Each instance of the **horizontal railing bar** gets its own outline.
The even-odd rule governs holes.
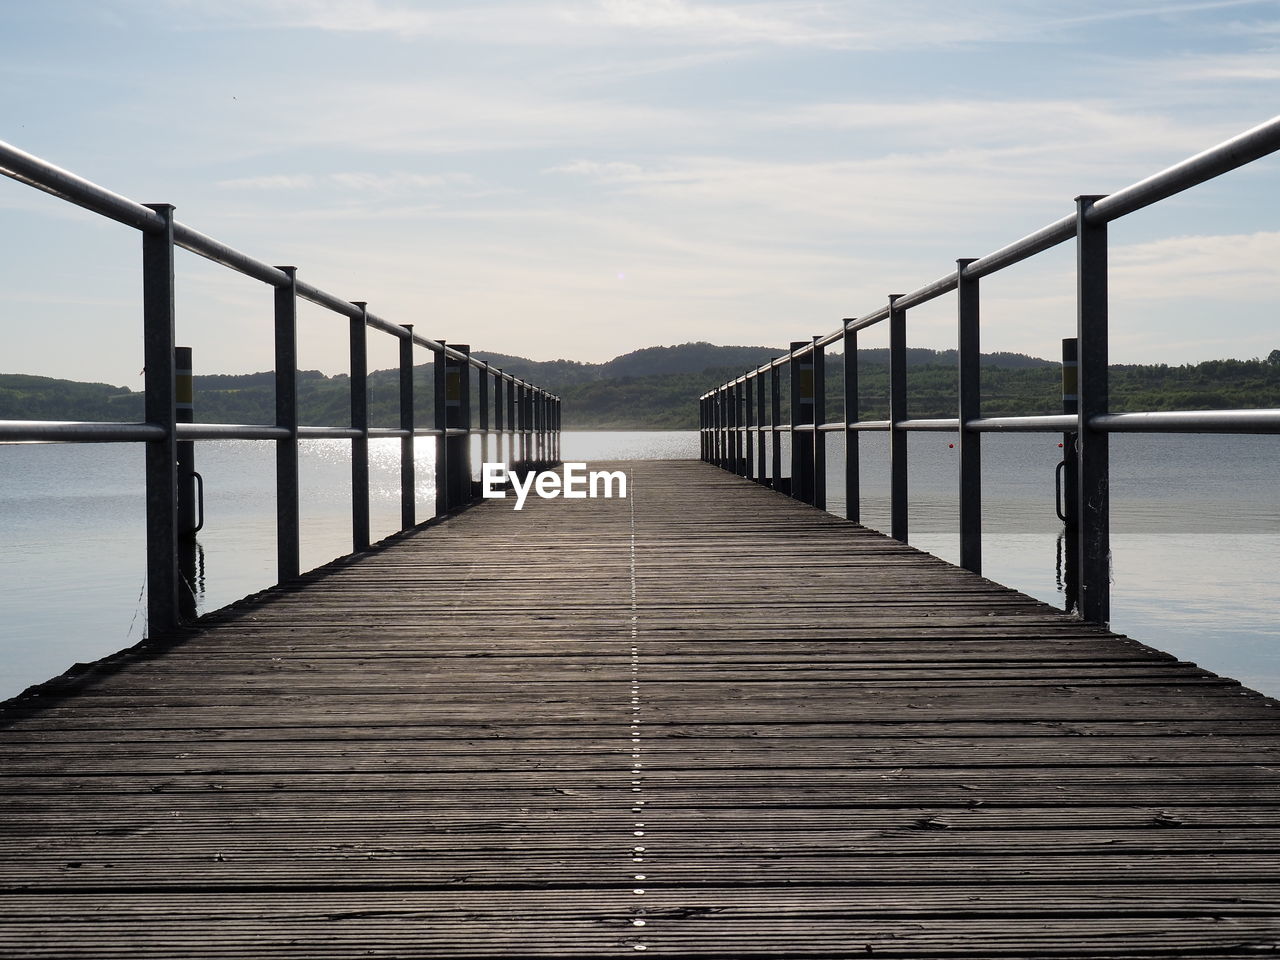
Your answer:
[[[138,229],[157,231],[164,229],[165,221],[158,213],[136,202],[23,151],[0,140],[0,171],[12,178],[49,194]]]
[[[250,277],[275,286],[286,286],[289,282],[289,277],[284,271],[258,260],[175,220],[173,226],[174,244],[208,260],[225,266]],[[304,285],[299,281],[299,289]]]
[[[1210,433],[1280,433],[1280,409],[1264,409],[1142,412],[1136,413],[1113,413],[1096,416],[1090,419],[1090,426],[1098,430],[1110,432],[1140,432],[1144,433],[1167,432]]]
[[[968,421],[965,426],[967,430],[975,432],[1073,432],[1078,426],[1078,418],[1073,415],[1060,415],[1022,416],[984,418]]]
[[[858,421],[852,422],[848,425],[848,429],[855,431],[888,431],[891,427],[891,422],[888,420],[880,420],[876,421]]]
[[[113,423],[68,421],[0,420],[0,442],[19,442],[38,441],[61,442],[142,442],[163,440],[165,436],[165,429],[160,425],[145,423]]]
[[[935,418],[933,419],[912,419],[900,421],[896,424],[898,429],[913,431],[949,432],[957,432],[959,428],[959,418]]]
[[[231,439],[254,440],[286,440],[292,438],[288,428],[271,425],[206,423],[177,423],[176,428],[176,437],[181,440],[212,440]]]
[[[1097,201],[1085,215],[1089,222],[1106,223],[1178,193],[1272,153],[1280,149],[1280,115],[1236,136]]]
[[[303,440],[328,439],[357,439],[363,436],[363,432],[358,429],[349,427],[323,426],[298,426],[298,437]]]

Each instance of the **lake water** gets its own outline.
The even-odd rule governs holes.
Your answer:
[[[1113,440],[1113,628],[1272,695],[1280,695],[1280,489],[1275,479],[1280,437],[1115,436]],[[138,445],[0,444],[0,700],[58,674],[75,662],[95,660],[140,640],[144,632],[144,548],[143,451]],[[984,575],[1060,606],[1060,525],[1053,510],[1053,471],[1062,453],[1051,435],[984,435]],[[272,584],[275,576],[273,445],[249,441],[211,441],[197,445],[197,467],[206,481],[206,525],[200,536],[204,575],[197,588],[201,611],[212,610]],[[349,455],[345,441],[304,441],[301,446],[303,568],[317,566],[350,550]],[[954,563],[958,558],[954,434],[911,434],[911,543]],[[562,438],[566,461],[697,457],[697,433],[573,433]],[[399,521],[399,441],[371,441],[371,524],[374,540],[395,531]],[[887,436],[862,434],[863,523],[880,530],[888,527]],[[829,509],[843,513],[843,448],[838,437],[828,438]],[[421,443],[418,467],[419,517],[430,517],[434,495],[432,445]]]

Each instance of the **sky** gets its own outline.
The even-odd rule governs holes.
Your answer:
[[[646,346],[692,342],[778,345],[824,333],[950,271],[956,258],[981,256],[1071,212],[1076,194],[1107,194],[1271,118],[1280,99],[1280,1],[991,0],[966,7],[932,0],[517,0],[53,0],[0,3],[0,139],[138,201],[174,203],[178,220],[268,263],[297,265],[300,278],[430,337],[535,359],[600,361]],[[1111,225],[1112,361],[1181,363],[1263,355],[1280,346],[1280,157],[1272,157]],[[141,386],[140,243],[137,233],[7,179],[0,180],[0,370]],[[178,342],[193,345],[197,372],[248,372],[272,367],[271,289],[179,251],[177,296]],[[1074,328],[1074,249],[1070,243],[983,281],[983,348],[1055,357]],[[301,313],[300,366],[337,374],[347,369],[346,320],[309,305]],[[910,312],[911,346],[954,347],[954,296]],[[393,338],[372,336],[371,366],[395,364]],[[873,347],[888,336],[878,327],[862,336]]]

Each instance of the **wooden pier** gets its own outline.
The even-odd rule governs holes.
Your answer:
[[[25,958],[616,957],[641,952],[662,957],[1249,957],[1280,950],[1280,709],[1275,701],[701,462],[630,462],[628,499],[490,501],[207,619],[176,644],[123,655],[41,695],[10,702],[0,725],[0,955]]]

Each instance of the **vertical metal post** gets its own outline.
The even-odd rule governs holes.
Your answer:
[[[196,533],[198,529],[195,486],[197,477],[194,458],[195,442],[188,440],[175,442],[176,451],[179,590],[179,616],[184,621],[194,619],[197,615]],[[175,347],[175,423],[194,423],[194,409],[192,347]]]
[[[468,360],[450,357],[447,362],[447,406],[450,428],[464,432],[459,435],[448,438],[450,448],[449,461],[451,489],[450,501],[453,506],[463,506],[472,500],[472,462],[470,436],[471,424],[470,395],[470,364]],[[453,344],[452,349],[469,356],[470,346],[465,344]]]
[[[744,409],[743,422],[746,429],[745,436],[745,454],[741,473],[745,477],[754,479],[753,472],[755,461],[755,428],[759,425],[754,421],[755,405],[754,398],[756,386],[749,371],[745,375],[743,388],[744,392]]]
[[[756,401],[755,422],[757,429],[757,439],[755,476],[758,482],[762,484],[767,483],[767,448],[765,428],[766,420],[765,383],[761,375],[755,374],[755,395]]]
[[[781,475],[782,468],[781,433],[781,382],[780,367],[770,364],[770,398],[771,448],[771,485],[773,489],[786,492],[787,488],[784,484]]]
[[[797,426],[814,424],[814,364],[812,351],[791,359],[790,395],[791,450],[791,497],[812,504],[814,500],[814,439],[806,432],[797,432]],[[792,353],[811,344],[805,341],[790,343]]]
[[[711,406],[712,446],[712,462],[717,466],[722,466],[721,451],[720,413],[721,405],[721,388],[716,388],[709,399]]]
[[[433,420],[436,433],[435,484],[436,488],[435,505],[435,516],[444,516],[450,510],[449,468],[448,461],[449,449],[447,433],[448,425],[448,406],[446,397],[448,374],[444,340],[440,340],[441,349],[433,354],[434,387],[433,392]]]
[[[813,371],[813,475],[811,504],[820,509],[826,509],[826,435],[818,429],[825,421],[825,363],[824,348],[815,342],[821,337],[814,337],[815,344],[811,354]]]
[[[164,428],[165,438],[146,444],[146,494],[148,637],[158,637],[170,632],[180,624],[177,534],[177,463],[176,440],[173,206],[155,203],[148,206],[164,219],[162,230],[142,232],[145,414],[147,422]]]
[[[700,461],[707,462],[707,398],[703,397],[698,397],[698,457]]]
[[[1076,446],[1078,434],[1075,430],[1063,433],[1062,490],[1062,518],[1064,525],[1065,558],[1063,568],[1064,605],[1067,613],[1079,610],[1079,526],[1077,518],[1078,504],[1079,473]],[[1063,338],[1062,343],[1062,401],[1064,414],[1079,416],[1078,342],[1076,338]]]
[[[960,567],[981,575],[982,565],[981,471],[981,434],[968,428],[967,424],[981,416],[980,389],[980,312],[979,279],[965,277],[965,269],[974,258],[957,259],[957,306],[959,461],[959,517]]]
[[[519,385],[518,403],[520,423],[520,457],[523,469],[528,470],[532,468],[533,457],[530,440],[529,393],[529,386],[522,381]]]
[[[730,384],[727,389],[727,396],[729,407],[728,426],[729,430],[730,456],[729,470],[735,474],[741,474],[742,449],[741,412],[741,402],[740,389],[737,384]]]
[[[535,417],[537,429],[537,441],[539,469],[544,468],[548,461],[547,438],[547,417],[546,392],[538,388],[535,392]]]
[[[413,372],[413,325],[407,323],[404,327],[408,334],[399,341],[399,383],[400,429],[407,432],[407,436],[401,438],[400,478],[401,492],[401,529],[406,530],[416,525],[416,494],[414,393]]]
[[[505,400],[504,395],[504,379],[500,369],[494,372],[493,395],[493,421],[495,436],[495,462],[504,463],[508,462],[504,457]]]
[[[518,428],[516,386],[515,378],[511,378],[506,381],[507,424],[508,434],[508,460],[510,467],[514,470],[518,466],[517,451],[517,432]]]
[[[891,537],[905,543],[908,539],[908,495],[907,432],[897,425],[907,419],[907,407],[905,310],[898,309],[895,304],[901,295],[891,295],[889,299],[890,306],[889,327],[890,351],[890,405]]]
[[[728,470],[733,456],[728,429],[730,422],[728,418],[728,404],[730,400],[727,387],[722,387],[716,395],[719,406],[719,445],[719,464],[723,470]]]
[[[288,582],[300,574],[300,539],[297,344],[297,306],[296,267],[282,266],[288,282],[274,288],[275,424],[289,431],[289,439],[276,441],[276,511],[277,577],[280,582]]]
[[[1078,454],[1079,488],[1078,495],[1080,612],[1085,620],[1103,625],[1109,622],[1110,549],[1109,544],[1109,453],[1108,434],[1090,428],[1090,418],[1107,413],[1109,402],[1108,363],[1108,274],[1107,225],[1089,223],[1088,214],[1098,196],[1077,196],[1077,326],[1079,375],[1078,426]]]
[[[353,302],[360,310],[360,317],[350,318],[350,400],[351,426],[361,434],[351,441],[352,529],[353,552],[368,550],[370,539],[369,514],[368,420],[367,362],[367,303]]]
[[[856,523],[860,522],[860,478],[859,433],[850,426],[860,419],[858,392],[858,354],[857,331],[849,327],[850,320],[844,320],[843,341],[844,356],[843,361],[844,412],[843,416],[846,468],[845,481],[846,517]]]
[[[487,367],[478,374],[479,429],[481,434],[481,463],[490,462],[489,450],[490,432],[489,397],[489,373]]]

